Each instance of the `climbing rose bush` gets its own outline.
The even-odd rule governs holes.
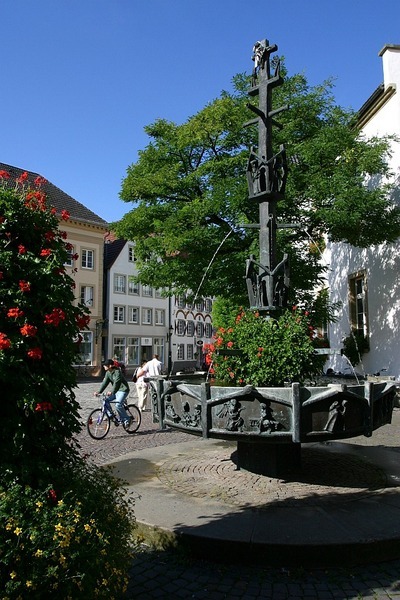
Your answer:
[[[27,174],[20,175],[12,189],[3,170],[0,174],[0,182],[7,180],[7,186],[0,187],[0,376],[3,386],[0,426],[1,461],[5,478],[11,480],[15,477],[29,484],[37,481],[53,466],[74,456],[74,451],[68,442],[80,429],[78,418],[78,407],[73,389],[77,383],[72,365],[77,351],[77,341],[80,330],[86,328],[89,318],[83,307],[74,305],[75,283],[65,270],[69,247],[66,234],[60,228],[55,209],[48,205],[42,187],[46,180],[38,177],[32,186],[28,185]],[[70,216],[64,211],[63,217],[66,221]]]
[[[219,328],[216,334],[214,343],[207,349],[210,354],[213,374],[216,380],[228,385],[281,386],[288,382],[303,382],[320,374],[326,358],[315,354],[315,349],[320,343],[307,311],[301,311],[294,306],[293,310],[286,310],[277,318],[265,318],[255,311],[240,309],[233,322],[224,327]]]
[[[0,586],[4,599],[47,598],[119,598],[126,586],[133,522],[132,503],[128,504],[123,487],[107,472],[83,460],[73,437],[82,429],[75,395],[76,377],[72,364],[79,349],[79,333],[87,327],[89,320],[87,309],[75,302],[75,283],[64,267],[71,250],[54,208],[48,205],[43,189],[45,182],[41,177],[30,183],[25,172],[13,183],[7,171],[0,171],[0,377],[2,382],[0,432]],[[70,218],[67,211],[62,211],[61,220]]]

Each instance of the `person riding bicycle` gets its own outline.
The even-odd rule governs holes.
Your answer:
[[[113,386],[112,389],[108,394],[108,399],[111,401],[115,400],[116,408],[121,421],[126,427],[130,427],[131,419],[126,412],[124,407],[124,403],[130,391],[127,381],[118,367],[117,367],[112,359],[107,359],[103,366],[106,372],[100,388],[98,392],[94,392],[94,396],[99,396],[111,382]]]

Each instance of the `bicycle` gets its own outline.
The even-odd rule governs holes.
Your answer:
[[[136,405],[124,403],[124,407],[130,419],[130,424],[127,426],[119,420],[119,417],[117,413],[113,408],[111,402],[106,394],[102,394],[102,407],[93,410],[89,415],[87,421],[87,431],[92,438],[98,440],[105,438],[110,429],[111,423],[112,421],[116,427],[121,425],[128,434],[133,434],[139,429],[141,422],[141,413]]]

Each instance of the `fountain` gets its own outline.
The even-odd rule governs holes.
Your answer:
[[[391,421],[396,387],[390,382],[368,382],[356,385],[333,384],[309,387],[294,383],[289,387],[256,387],[249,385],[241,388],[213,386],[208,382],[194,383],[189,380],[173,380],[157,379],[152,382],[154,416],[161,428],[172,427],[205,438],[231,440],[237,443],[236,461],[239,468],[263,475],[281,477],[301,468],[301,445],[306,443],[337,440],[360,436],[371,436],[373,431]],[[278,49],[266,40],[256,43],[253,49],[254,68],[249,96],[259,96],[258,106],[248,103],[248,108],[257,115],[249,124],[258,123],[258,150],[251,149],[247,167],[249,201],[259,203],[259,223],[260,255],[257,261],[253,255],[246,262],[246,282],[250,306],[266,318],[272,318],[286,306],[289,286],[289,267],[287,254],[278,264],[276,256],[276,204],[284,197],[287,174],[286,150],[282,144],[275,155],[272,146],[272,128],[279,125],[273,118],[287,107],[272,110],[272,91],[282,83],[279,60],[271,75],[270,55]]]

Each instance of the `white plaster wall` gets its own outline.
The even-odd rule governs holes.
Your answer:
[[[349,334],[350,326],[348,308],[348,275],[364,269],[367,274],[367,290],[370,339],[370,351],[364,354],[362,363],[356,367],[356,371],[361,374],[380,372],[386,375],[392,375],[400,379],[400,241],[394,244],[375,246],[368,249],[358,249],[345,244],[329,244],[323,258],[331,268],[327,278],[332,302],[340,301],[344,304],[339,312],[339,322],[330,326],[330,339],[332,348],[341,348],[342,339]],[[388,48],[382,53],[385,89],[392,83],[397,87],[396,92],[365,126],[362,133],[368,137],[395,134],[400,136],[400,48]],[[393,153],[390,164],[394,179],[399,183],[398,189],[392,196],[393,202],[400,203],[400,142],[394,142],[392,146]],[[336,371],[349,372],[349,366],[341,356],[333,355],[326,365]]]

